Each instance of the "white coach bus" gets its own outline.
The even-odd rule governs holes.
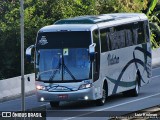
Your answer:
[[[31,49],[35,47],[35,73],[37,96],[38,101],[46,101],[50,102],[51,107],[57,107],[61,101],[94,100],[97,105],[102,105],[106,102],[106,98],[111,95],[119,93],[128,94],[131,96],[138,96],[140,87],[148,83],[151,77],[151,49],[148,19],[144,14],[138,13],[116,13],[114,14],[106,14],[94,16],[90,15],[60,20],[53,25],[43,27],[38,32],[35,45],[30,46],[26,51],[27,57],[30,58],[31,54]]]

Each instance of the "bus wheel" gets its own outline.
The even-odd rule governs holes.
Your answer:
[[[59,107],[59,103],[61,102],[58,101],[52,101],[51,100],[50,105],[52,108],[55,107]]]
[[[134,97],[138,96],[140,88],[139,79],[138,75],[136,78],[136,82],[135,80],[136,84],[135,82],[135,88],[130,91],[130,95]]]
[[[107,96],[107,93],[105,87],[103,87],[103,94],[101,99],[96,100],[96,104],[97,106],[101,106],[105,104]]]
[[[135,84],[135,88],[128,91],[123,92],[124,97],[125,96],[129,96],[134,97],[138,96],[140,88],[139,80],[140,80],[138,76],[137,75],[136,79],[135,83],[136,82]]]

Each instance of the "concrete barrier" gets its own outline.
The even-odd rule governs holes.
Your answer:
[[[0,101],[8,100],[21,95],[21,77],[19,76],[20,77],[9,78],[11,79],[0,80]],[[35,74],[27,74],[29,75],[25,75],[25,90],[26,94],[30,93],[34,93],[35,91]],[[152,66],[155,67],[158,65],[160,65],[160,48],[158,49],[156,49],[152,51]],[[30,81],[27,80],[27,77],[30,77]]]
[[[15,96],[16,98],[21,95],[21,76],[18,77],[16,77],[3,80],[0,80],[0,101],[4,101],[9,99],[13,99]],[[25,89],[26,95],[30,94],[35,92],[35,74],[28,74],[26,75],[25,76]],[[27,80],[27,77],[30,77],[30,81]]]

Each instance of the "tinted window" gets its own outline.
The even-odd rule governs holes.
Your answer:
[[[96,43],[96,49],[95,47],[96,55],[95,56],[96,58],[94,62],[94,67],[93,65],[94,69],[94,74],[97,73],[99,79],[99,75],[100,63],[100,48],[99,35],[98,30],[94,30],[93,33],[93,42]],[[94,81],[96,80],[98,79],[94,79]]]
[[[109,28],[109,32],[107,32],[108,37],[106,38],[110,39],[108,41],[110,42],[109,47],[112,51],[113,50],[125,47],[127,43],[128,44],[131,44],[130,40],[131,42],[132,38],[131,40],[130,35],[131,32],[127,29],[125,29],[125,27],[121,25],[122,26],[117,26],[113,28]]]
[[[106,36],[107,32],[106,34],[106,29],[103,29],[101,30],[100,31],[101,44],[101,52],[103,52],[107,51],[107,45]]]
[[[145,43],[147,41],[149,41],[149,36],[148,21],[144,21],[146,22],[138,22],[122,25],[117,26],[109,28],[102,29],[100,30],[101,44],[101,52],[106,52],[106,51],[118,49],[134,45]]]
[[[97,52],[99,53],[100,52],[100,48],[99,39],[98,30],[94,30],[96,31],[93,31],[93,42],[96,43],[96,49],[95,47],[96,51]]]
[[[91,36],[90,31],[69,31],[65,32],[48,32],[38,33],[37,41],[36,45],[40,50],[40,48],[43,49],[50,49],[55,48],[53,49],[64,48],[88,48],[91,43]],[[42,44],[45,43],[47,44]]]
[[[101,29],[100,31],[101,45],[101,52],[105,52],[109,50],[110,50],[109,45],[109,35],[107,31],[107,29]],[[108,29],[108,31],[109,31],[109,30]]]
[[[125,47],[131,46],[135,44],[134,43],[137,43],[135,42],[136,40],[135,38],[134,40],[133,31],[133,24],[126,24],[128,25],[123,25],[125,26],[121,28],[126,28],[124,29],[125,33]]]

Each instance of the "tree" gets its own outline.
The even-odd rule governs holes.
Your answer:
[[[94,14],[95,13],[94,8],[94,0],[53,0],[55,1],[49,0],[25,0],[25,5],[24,3],[25,12],[24,10],[25,16],[24,20],[25,24],[25,42],[24,40],[25,49],[30,45],[35,43],[37,32],[41,27],[52,24],[56,21],[60,19],[72,17],[82,15],[90,14]],[[0,3],[0,51],[1,57],[4,59],[0,59],[0,79],[5,78],[16,76],[20,75],[20,24],[19,1],[17,0],[1,0]],[[25,64],[25,73],[29,73],[33,72],[33,65],[31,65]]]
[[[25,42],[24,40],[25,49],[30,45],[35,43],[36,36],[38,30],[44,26],[53,24],[56,20],[67,18],[78,16],[87,15],[92,15],[109,13],[122,12],[144,12],[147,8],[148,12],[148,16],[151,24],[150,24],[152,31],[152,37],[153,37],[152,41],[155,47],[154,42],[160,41],[158,36],[159,34],[159,19],[157,15],[160,15],[160,11],[157,6],[158,4],[160,7],[160,0],[157,4],[156,0],[25,0],[24,9],[25,16],[24,20],[25,24]],[[2,59],[0,59],[0,79],[5,78],[16,76],[20,75],[20,12],[19,8],[20,6],[18,0],[1,0],[0,3],[0,54]],[[33,65],[25,64],[25,73],[29,73],[33,72]],[[150,6],[148,10],[148,5]]]
[[[159,11],[154,11],[154,10],[156,7],[158,3],[160,4],[160,2],[157,1],[159,0],[152,0],[150,3],[150,5],[146,14],[148,16],[150,24],[151,32],[151,39],[153,47],[154,48],[160,47],[159,45],[160,43],[160,38],[159,40],[160,34],[160,29],[159,24],[160,26],[160,20],[157,16],[160,12],[160,8]]]
[[[97,6],[96,5],[97,9],[97,12],[98,10],[100,14],[108,13],[123,12],[142,12],[143,9],[144,11],[147,7],[148,0],[97,0],[96,4]]]
[[[20,65],[18,64],[20,59],[19,60],[20,55],[16,53],[20,52],[19,51],[19,25],[17,20],[19,19],[19,10],[17,7],[18,5],[19,4],[13,1],[9,2],[4,0],[5,1],[1,1],[1,7],[0,5],[1,13],[2,13],[0,17],[1,17],[0,22],[0,28],[1,28],[0,32],[1,36],[0,34],[1,52],[2,52],[1,55],[2,58],[0,63],[1,67],[0,69],[1,73],[1,76],[4,78],[11,77],[14,75],[18,75],[19,73],[18,69],[20,68]],[[10,5],[7,4],[10,3]]]

